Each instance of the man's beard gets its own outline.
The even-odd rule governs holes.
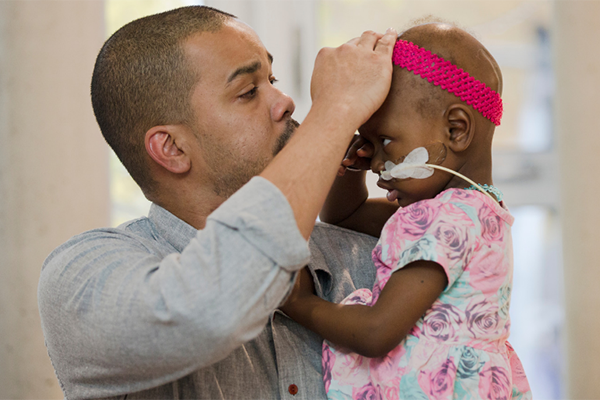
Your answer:
[[[273,156],[277,155],[284,147],[292,136],[300,124],[295,120],[291,118],[287,122],[285,128],[283,132],[279,137],[276,142],[273,150]]]
[[[235,164],[229,169],[225,171],[223,169],[216,177],[214,190],[217,195],[227,198],[238,190],[253,177],[260,174],[272,160],[266,154],[265,157],[252,160],[247,160],[244,165],[239,165]],[[287,143],[299,125],[298,122],[290,118],[287,122],[283,132],[278,138],[273,148],[273,156],[280,152]],[[221,152],[215,150],[212,154],[219,154],[218,158],[235,157],[232,153],[226,155]]]

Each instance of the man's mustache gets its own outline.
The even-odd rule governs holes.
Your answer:
[[[283,148],[287,143],[293,134],[300,124],[294,119],[290,118],[287,122],[284,130],[278,139],[275,145],[274,151],[274,155],[278,154]]]

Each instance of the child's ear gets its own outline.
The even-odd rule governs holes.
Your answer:
[[[458,103],[450,106],[446,112],[446,120],[449,138],[448,146],[455,153],[464,151],[469,147],[474,135],[474,117],[472,112],[468,106]]]

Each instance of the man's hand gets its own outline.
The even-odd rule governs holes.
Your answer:
[[[321,50],[317,58],[311,84],[311,91],[313,102],[309,112],[288,143],[265,169],[260,175],[278,187],[290,204],[300,231],[304,238],[308,239],[320,210],[324,203],[348,144],[353,134],[381,105],[387,96],[390,88],[392,72],[392,55],[397,33],[391,29],[384,35],[366,31],[362,36],[334,49],[328,48]]]
[[[370,169],[371,163],[371,159],[374,153],[374,148],[372,144],[361,136],[359,135],[355,135],[352,140],[344,158],[338,171],[338,176],[343,176],[347,170],[355,171],[362,170],[366,170]]]
[[[322,48],[317,57],[311,83],[311,94],[314,106],[326,108],[334,107],[335,113],[341,113],[341,118],[356,127],[362,125],[381,105],[387,96],[390,88],[392,72],[392,63],[391,58],[397,35],[395,30],[391,28],[383,35],[371,31],[363,32],[361,37],[353,39],[337,48]]]

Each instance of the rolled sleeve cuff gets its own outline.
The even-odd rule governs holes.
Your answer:
[[[303,238],[299,230],[292,210],[286,198],[280,190],[268,180],[258,176],[253,178],[212,213],[208,219],[225,225],[232,229],[237,231],[250,243],[265,254],[284,269],[290,272],[298,270],[309,262],[310,254],[307,241]]]

